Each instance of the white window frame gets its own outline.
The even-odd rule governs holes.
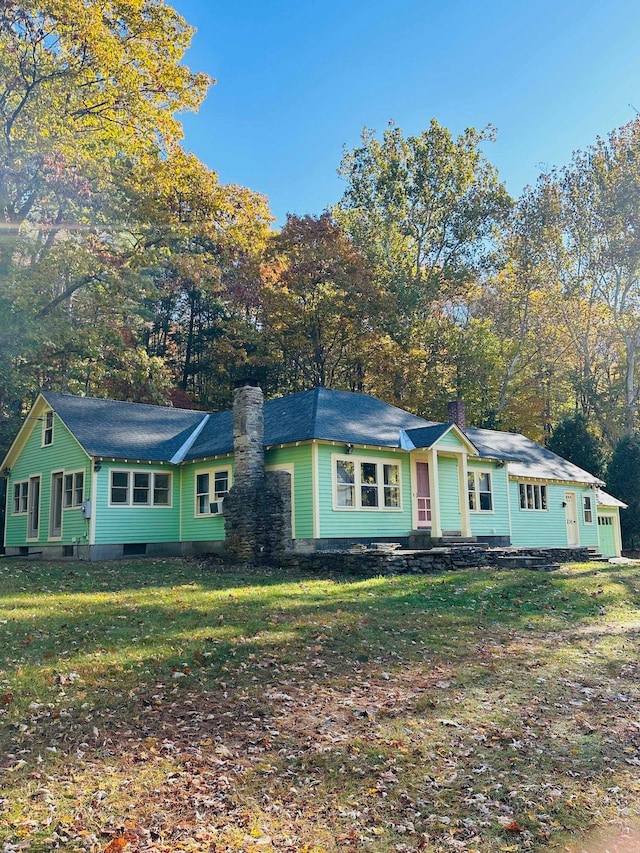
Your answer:
[[[546,484],[524,482],[518,482],[519,500],[519,507],[521,511],[528,512],[549,512],[548,488]],[[527,506],[528,500],[529,488],[532,493],[534,506]],[[536,491],[538,496],[537,501],[539,505],[535,507],[536,499]],[[523,487],[525,495],[524,506],[523,503]]]
[[[473,489],[468,481],[468,498],[469,512],[474,513],[490,514],[495,513],[493,497],[493,482],[492,473],[490,470],[478,468],[468,468],[468,479],[473,478]],[[481,507],[480,494],[488,494],[490,498],[490,509],[484,509]],[[488,477],[489,488],[488,492],[480,490],[479,486],[482,475]],[[473,493],[474,505],[472,508],[470,498]]]
[[[582,501],[583,521],[585,525],[594,525],[594,500],[592,495],[587,494],[583,494]],[[589,503],[589,507],[587,509],[587,502]],[[591,517],[587,518],[587,513]]]
[[[333,510],[338,511],[402,512],[402,466],[400,462],[391,459],[356,455],[344,455],[332,454],[331,460],[333,488]],[[347,506],[339,504],[339,487],[346,485],[338,481],[337,466],[341,463],[352,463],[354,467],[354,506]],[[362,464],[374,464],[376,468],[376,484],[368,484],[362,480]],[[376,489],[378,505],[374,506],[362,505],[362,489],[367,487]],[[397,484],[385,484],[384,479],[385,471],[384,466],[394,466],[397,470]],[[391,489],[397,490],[398,500],[398,506],[385,506],[385,492]]]
[[[210,512],[211,503],[223,501],[225,496],[231,487],[231,467],[227,465],[211,468],[199,469],[194,472],[194,517],[199,518],[210,518],[220,514]],[[216,475],[226,474],[227,487],[224,491],[220,489],[215,489]],[[207,492],[198,492],[198,477],[205,475],[209,477]],[[200,498],[206,496],[207,496],[205,501],[208,511],[200,512],[200,507],[201,503]]]
[[[54,442],[54,414],[53,410],[45,411],[42,421],[42,447],[52,446]]]
[[[12,515],[26,515],[28,512],[28,502],[29,480],[24,480],[16,481],[13,483],[12,506]],[[16,503],[16,498],[18,501],[18,510],[15,509]],[[16,496],[16,490],[18,493]]]
[[[109,470],[108,501],[108,506],[116,508],[122,507],[146,509],[170,509],[173,505],[173,472],[161,470],[150,470],[113,468]],[[127,486],[114,486],[118,489],[126,488],[126,494],[127,500],[122,502],[112,502],[112,495],[114,487],[113,482],[113,474],[122,474],[127,476]],[[156,476],[168,476],[168,486],[167,491],[168,503],[159,503],[155,502]],[[143,474],[148,476],[148,486],[135,486],[135,474]],[[133,500],[135,490],[148,492],[148,499],[145,503]]]
[[[63,510],[80,507],[84,501],[85,485],[85,470],[77,470],[75,471],[63,471]],[[67,478],[71,478],[71,502],[67,504]],[[78,486],[78,482],[80,477],[82,478],[82,486]],[[81,490],[79,499],[78,496],[79,490]]]

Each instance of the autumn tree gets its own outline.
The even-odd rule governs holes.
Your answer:
[[[270,218],[264,199],[239,187],[221,187],[215,174],[181,149],[179,111],[197,109],[211,81],[203,74],[194,74],[181,62],[193,31],[173,9],[160,0],[37,0],[20,3],[8,0],[0,8],[0,256],[1,298],[10,310],[2,315],[8,331],[0,346],[1,372],[0,413],[5,420],[40,384],[82,391],[165,399],[175,376],[162,358],[145,347],[144,331],[151,318],[144,302],[153,301],[162,272],[176,270],[196,239],[204,244],[212,279],[220,280],[220,255],[232,266],[230,247],[242,232],[240,250],[253,235],[266,232]]]
[[[264,342],[279,392],[293,391],[319,386],[364,390],[368,376],[368,359],[384,313],[393,310],[393,304],[375,282],[365,260],[328,212],[318,217],[289,216],[281,232],[272,239],[262,273],[259,322],[264,334]]]
[[[336,209],[336,216],[358,248],[365,253],[386,286],[398,296],[402,324],[417,315],[424,317],[434,299],[457,295],[468,282],[475,280],[487,257],[489,242],[496,223],[501,220],[509,206],[509,197],[494,168],[482,153],[481,146],[494,138],[491,127],[481,131],[468,127],[457,139],[434,119],[421,135],[405,137],[399,127],[390,126],[379,140],[373,130],[363,130],[361,145],[344,154],[339,172],[348,185]]]

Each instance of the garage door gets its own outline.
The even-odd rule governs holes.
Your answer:
[[[598,520],[599,544],[600,551],[604,557],[617,557],[615,535],[615,529],[612,515],[599,515]]]

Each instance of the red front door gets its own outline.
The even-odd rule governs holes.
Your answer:
[[[422,462],[416,462],[416,469],[417,493],[417,523],[418,527],[431,527],[431,502],[429,476],[429,468],[428,463]]]

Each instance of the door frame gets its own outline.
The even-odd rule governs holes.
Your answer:
[[[49,521],[49,540],[62,539],[63,519],[64,476],[64,471],[56,471],[51,474],[50,508]],[[55,522],[59,520],[59,525],[55,526]]]
[[[564,496],[565,523],[567,542],[567,547],[577,547],[580,543],[580,535],[578,515],[578,505],[576,492],[570,491],[565,491]],[[569,533],[571,529],[575,531],[575,541],[571,541]]]
[[[42,476],[38,474],[29,477],[28,496],[28,511],[27,530],[26,541],[35,541],[39,540],[41,508],[41,490]],[[34,514],[37,521],[35,527],[33,522]]]

